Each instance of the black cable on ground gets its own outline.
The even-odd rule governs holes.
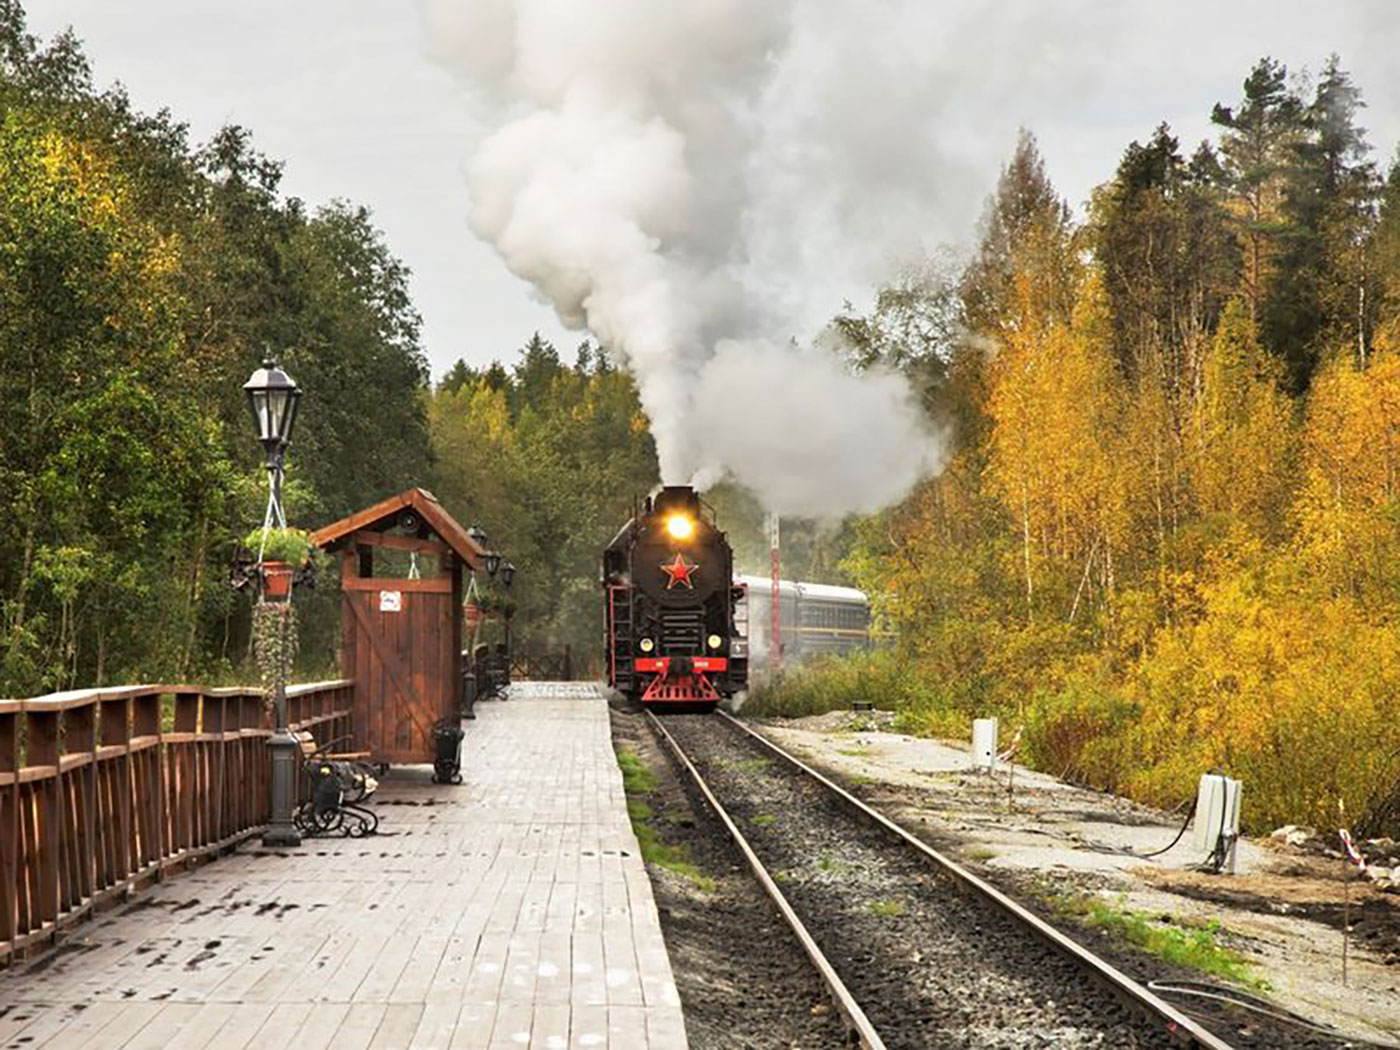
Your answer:
[[[1140,853],[1128,847],[1115,846],[1087,840],[1080,840],[1081,844],[1087,848],[1095,851],[1129,856],[1141,859],[1148,859],[1166,853],[1180,842],[1195,815],[1196,805],[1194,799],[1180,828],[1170,843],[1161,849],[1146,853]]]
[[[1165,848],[1144,854],[1138,854],[1131,850],[1127,852],[1144,859],[1154,857],[1165,853],[1175,846],[1183,837],[1196,811],[1196,801],[1193,801],[1181,826],[1173,840]]]

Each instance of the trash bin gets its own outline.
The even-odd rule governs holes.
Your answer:
[[[478,682],[476,670],[465,670],[462,676],[462,718],[471,720],[475,720],[474,706],[478,693]]]
[[[462,780],[460,772],[460,752],[461,742],[464,736],[464,730],[451,719],[443,719],[435,724],[432,731],[435,746],[434,781],[438,783],[460,784]]]

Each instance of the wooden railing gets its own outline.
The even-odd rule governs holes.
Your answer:
[[[245,688],[152,685],[61,693],[24,701],[0,700],[0,966],[136,889],[203,858],[228,850],[266,824],[269,812],[267,739],[272,731],[262,694]],[[288,719],[294,729],[308,729],[322,742],[351,733],[352,682],[341,680],[288,688]]]

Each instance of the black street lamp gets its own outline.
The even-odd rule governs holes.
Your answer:
[[[270,487],[268,511],[264,520],[264,528],[286,525],[281,499],[285,452],[294,426],[301,392],[290,376],[269,357],[245,384],[258,441],[264,446]],[[287,615],[278,616],[279,646],[274,688],[275,731],[269,741],[271,760],[271,816],[262,838],[264,846],[283,847],[301,845],[301,837],[292,817],[299,746],[287,727],[286,668],[285,664]],[[284,602],[291,604],[290,588]]]
[[[506,666],[506,677],[509,681],[511,661],[511,623],[514,612],[513,604],[506,602],[504,610],[504,624],[503,628]],[[505,588],[509,590],[516,574],[516,569],[512,563],[506,562],[501,568],[501,577]]]
[[[489,549],[489,539],[486,533],[476,524],[467,529],[467,535],[483,552],[483,564],[489,576],[494,577],[502,560],[499,554]]]
[[[278,366],[273,358],[268,357],[243,386],[248,395],[258,440],[264,447],[269,464],[280,461],[289,442],[295,422],[298,404],[302,393],[292,378]]]

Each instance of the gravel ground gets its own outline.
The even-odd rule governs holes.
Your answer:
[[[685,845],[689,861],[715,884],[712,892],[664,867],[647,865],[683,1010],[691,1050],[833,1050],[845,1046],[842,1024],[810,962],[719,823],[704,804],[691,797],[686,778],[656,744],[641,715],[613,711],[614,745],[634,752],[656,777],[656,787],[642,799],[653,809],[663,842]]]
[[[1078,1048],[1138,1048],[1174,1046],[1167,1034],[1129,1012],[1113,997],[1087,982],[1070,961],[1017,928],[1010,919],[956,890],[951,881],[839,806],[826,791],[768,758],[719,720],[708,716],[671,716],[664,722],[725,804],[864,1009],[892,1048],[927,1047],[1008,1050],[1037,1047]]]
[[[1062,896],[1096,898],[1139,915],[1183,926],[1218,923],[1218,941],[1248,958],[1254,976],[1268,981],[1266,995],[1274,1009],[1290,1009],[1344,1031],[1327,1038],[1188,996],[1166,996],[1182,1010],[1204,1012],[1203,1022],[1240,1047],[1367,1047],[1381,1045],[1398,1029],[1395,898],[1353,887],[1351,979],[1345,987],[1340,979],[1340,932],[1341,914],[1340,861],[1251,841],[1241,846],[1241,872],[1234,876],[1206,875],[1188,869],[1195,859],[1188,836],[1179,848],[1147,862],[1130,854],[1160,848],[1170,840],[1181,820],[1102,793],[1087,791],[1023,769],[1016,771],[1016,805],[1008,810],[1005,777],[989,778],[968,772],[967,747],[885,732],[865,713],[837,712],[780,728],[763,724],[760,732],[845,785],[853,793],[941,851],[953,856],[1138,980],[1202,980],[1202,974],[1182,969],[1057,913],[1052,902]],[[1123,852],[1104,851],[1102,843],[1118,846]],[[1228,990],[1229,981],[1205,979]]]

